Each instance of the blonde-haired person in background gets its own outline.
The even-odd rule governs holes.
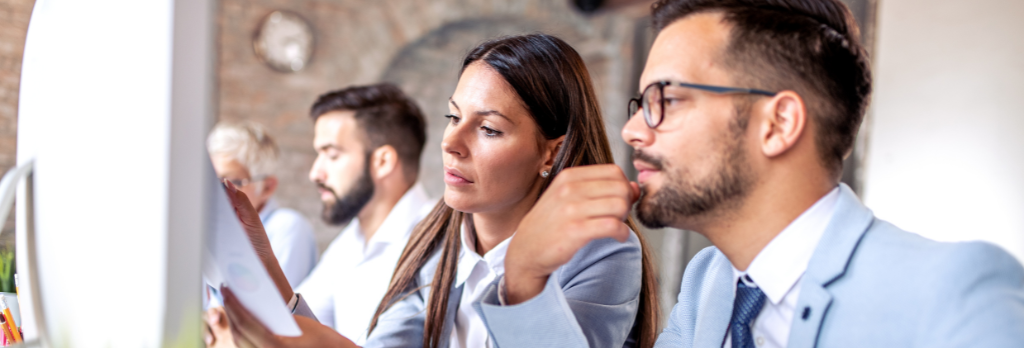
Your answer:
[[[222,180],[229,180],[249,197],[253,197],[252,202],[257,211],[264,226],[274,254],[279,262],[289,283],[294,287],[301,283],[316,265],[318,254],[312,226],[304,216],[294,210],[280,207],[273,196],[278,186],[277,177],[273,174],[279,151],[274,141],[260,125],[253,123],[242,123],[234,124],[222,122],[216,125],[207,139],[207,148],[217,175]]]

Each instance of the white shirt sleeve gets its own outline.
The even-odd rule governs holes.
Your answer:
[[[339,280],[339,262],[338,258],[342,256],[344,245],[336,239],[324,252],[319,262],[301,284],[294,291],[302,294],[303,300],[322,325],[336,328],[334,296],[335,289]]]
[[[298,213],[289,209],[279,208],[267,220],[265,226],[273,251],[282,269],[292,288],[297,287],[307,276],[316,264],[318,254],[313,229],[310,223]]]

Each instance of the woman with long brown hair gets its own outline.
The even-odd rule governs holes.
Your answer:
[[[444,198],[414,231],[370,327],[367,347],[485,347],[493,343],[503,347],[503,337],[494,337],[481,314],[486,297],[503,303],[504,257],[520,223],[559,173],[571,167],[614,163],[598,104],[586,67],[577,52],[559,38],[538,34],[503,38],[483,43],[465,57],[457,88],[449,100],[449,122],[442,143],[446,187]],[[641,235],[631,232],[622,242],[611,239],[595,240],[576,253],[573,259],[550,275],[547,281],[559,303],[575,320],[591,347],[651,347],[654,343],[658,318],[654,270]],[[227,291],[224,300],[239,345],[272,346],[355,346],[297,316],[304,335],[298,338],[272,336],[257,323]],[[625,225],[634,232],[633,219],[626,219]]]

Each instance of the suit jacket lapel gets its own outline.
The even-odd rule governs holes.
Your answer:
[[[863,205],[847,185],[840,183],[840,197],[833,215],[809,263],[806,271],[800,282],[801,290],[794,315],[788,343],[788,347],[814,347],[819,336],[822,323],[832,301],[832,296],[827,289],[828,285],[843,275],[861,239],[874,220],[872,212]]]
[[[815,347],[820,328],[826,313],[832,301],[832,296],[825,288],[813,281],[807,281],[806,279],[801,281],[801,292],[794,314],[787,346],[795,348],[799,347],[806,348]]]
[[[694,347],[722,347],[731,318],[735,292],[735,287],[732,283],[733,275],[731,264],[722,254],[711,268],[713,273],[710,282],[710,288],[701,292],[701,306],[698,311],[694,334]]]

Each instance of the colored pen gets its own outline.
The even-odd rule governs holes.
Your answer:
[[[13,343],[16,341],[14,341],[12,332],[7,324],[7,319],[6,321],[5,316],[0,315],[0,327],[2,327],[3,333],[4,334],[6,343]]]
[[[14,321],[9,306],[8,306],[4,297],[0,295],[0,306],[2,306],[2,313],[5,318],[7,325],[12,333],[12,337],[16,343],[22,341],[22,338]]]

